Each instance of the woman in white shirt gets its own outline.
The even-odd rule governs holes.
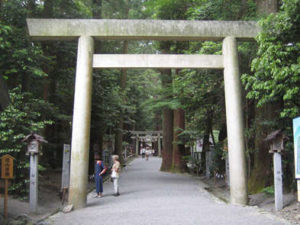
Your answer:
[[[118,184],[120,172],[120,162],[117,160],[119,160],[119,156],[118,155],[114,155],[112,156],[113,162],[111,178],[113,179],[114,191],[114,196],[116,197],[120,195],[119,192],[119,184]]]

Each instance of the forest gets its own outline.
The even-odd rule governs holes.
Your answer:
[[[240,42],[238,47],[243,97],[244,125],[245,132],[248,187],[250,193],[256,193],[273,185],[272,159],[268,145],[264,140],[272,131],[281,129],[289,138],[285,145],[283,160],[284,186],[289,190],[294,190],[296,186],[294,162],[292,119],[300,115],[300,0],[59,0],[0,0],[0,156],[9,153],[17,159],[16,179],[9,192],[24,196],[28,182],[29,159],[26,155],[26,144],[21,140],[32,131],[44,136],[48,143],[43,146],[39,169],[43,171],[60,168],[62,163],[62,145],[71,143],[72,120],[77,49],[77,42],[53,41],[38,42],[30,40],[26,25],[26,18],[142,19],[189,20],[258,21],[261,31],[254,42]],[[130,136],[129,130],[163,130],[163,145],[161,170],[179,173],[186,171],[186,163],[189,157],[189,147],[199,139],[203,139],[203,148],[204,154],[213,143],[217,153],[213,160],[215,170],[224,174],[227,142],[223,71],[219,70],[173,69],[148,70],[105,69],[93,71],[92,117],[90,139],[90,161],[93,162],[93,151],[102,151],[104,142],[110,141],[114,142],[114,153],[122,156],[125,146],[135,145]],[[103,41],[95,42],[95,52],[105,54],[222,54],[222,43],[210,41]],[[9,100],[5,92],[8,88]]]

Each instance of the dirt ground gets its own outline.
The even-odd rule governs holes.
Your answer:
[[[39,176],[39,190],[38,195],[39,201],[38,214],[31,214],[29,211],[29,205],[28,201],[24,200],[23,201],[15,198],[9,197],[8,202],[8,221],[12,221],[17,219],[21,221],[32,221],[33,224],[35,224],[52,214],[58,211],[62,206],[60,198],[61,173],[62,171],[48,171],[48,172]],[[0,203],[0,224],[2,224],[3,216],[3,212],[4,202],[2,197]]]

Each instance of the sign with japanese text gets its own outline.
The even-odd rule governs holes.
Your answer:
[[[13,179],[14,177],[13,172],[13,168],[14,158],[11,156],[7,154],[5,155],[1,158],[1,178],[4,179]]]

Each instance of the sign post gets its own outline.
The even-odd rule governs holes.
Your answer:
[[[71,145],[69,144],[64,144],[63,147],[63,164],[62,175],[61,190],[64,190],[64,188],[69,188],[70,176],[70,167],[71,149]]]
[[[275,205],[275,210],[278,211],[282,209],[283,207],[283,194],[282,173],[282,165],[281,154],[283,153],[284,149],[284,141],[288,139],[283,133],[281,130],[277,130],[269,134],[265,139],[269,144],[270,148],[268,152],[273,154],[273,158],[274,176],[274,185]]]
[[[1,158],[1,166],[2,164],[1,173],[1,178],[5,180],[5,186],[4,203],[4,218],[6,219],[8,216],[7,210],[8,198],[8,179],[13,179],[13,168],[14,158],[11,156],[7,154]]]
[[[29,204],[30,212],[35,213],[37,213],[38,199],[38,155],[40,154],[39,149],[41,141],[42,142],[48,143],[47,142],[42,136],[32,133],[31,133],[23,139],[23,142],[27,142],[28,146],[27,147],[28,149],[27,154],[30,155],[30,189]]]
[[[295,168],[295,177],[297,180],[298,201],[299,203],[300,201],[300,117],[296,117],[298,118],[293,119],[293,126],[294,144],[294,150]]]

